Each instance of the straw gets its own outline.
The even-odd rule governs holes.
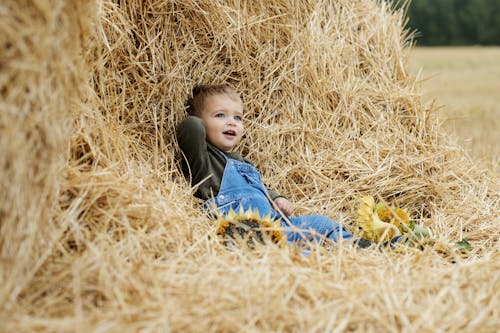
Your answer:
[[[408,56],[412,46],[411,33],[404,28],[404,14],[389,7],[386,2],[366,0],[268,1],[85,1],[42,0],[21,2],[9,0],[0,6],[0,161],[0,249],[1,299],[0,321],[5,332],[59,331],[104,332],[222,332],[429,331],[496,332],[499,328],[499,177],[468,158],[464,150],[439,132],[434,106],[423,104],[418,78],[408,71]],[[180,170],[174,126],[185,116],[184,102],[194,84],[230,82],[244,99],[246,135],[237,149],[257,165],[266,184],[294,201],[297,214],[325,214],[354,232],[358,196],[368,195],[409,210],[411,217],[432,231],[441,242],[454,242],[466,237],[474,247],[466,256],[445,256],[430,245],[422,250],[394,251],[362,250],[345,243],[315,249],[305,258],[296,247],[257,246],[255,250],[225,248],[216,234],[216,223],[207,216]]]

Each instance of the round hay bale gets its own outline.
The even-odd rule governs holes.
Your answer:
[[[84,96],[86,76],[80,35],[89,32],[81,21],[86,13],[84,6],[78,3],[69,4],[59,1],[7,1],[0,5],[0,155],[0,275],[1,279],[0,296],[3,301],[0,309],[10,309],[17,301],[17,297],[29,283],[51,252],[64,227],[57,216],[62,213],[59,205],[63,176],[62,170],[67,162],[72,119],[76,103],[81,103]]]

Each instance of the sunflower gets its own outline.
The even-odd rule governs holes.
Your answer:
[[[266,242],[270,241],[281,246],[286,240],[286,236],[284,236],[281,226],[280,220],[274,220],[269,216],[261,217],[258,211],[249,209],[245,211],[241,207],[238,214],[231,209],[228,213],[219,217],[217,221],[217,234],[224,238],[225,245],[232,245],[236,242],[246,241],[246,245],[251,249],[255,248],[256,241],[262,244],[266,244]]]
[[[395,225],[401,233],[407,232],[413,229],[414,225],[413,221],[411,221],[409,215],[407,211],[401,208],[397,207],[388,207],[383,204],[379,203],[375,205],[375,210],[377,215],[381,221]]]
[[[380,207],[378,209],[373,196],[365,196],[360,198],[360,206],[358,210],[358,217],[357,222],[362,234],[362,237],[373,242],[384,242],[390,240],[396,236],[401,235],[401,231],[396,225],[389,223],[391,219],[387,222],[382,221],[378,214],[378,210],[381,210],[384,217],[389,216],[387,212]]]
[[[358,226],[362,233],[362,237],[375,242],[384,242],[389,240],[398,235],[405,235],[405,244],[419,247],[424,241],[432,236],[429,229],[414,223],[410,218],[409,213],[404,209],[399,207],[389,206],[382,203],[375,203],[373,196],[365,196],[360,198],[360,207],[358,210]]]

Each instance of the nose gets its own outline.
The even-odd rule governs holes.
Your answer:
[[[229,125],[236,126],[236,121],[232,118],[234,117],[229,117],[227,123]]]

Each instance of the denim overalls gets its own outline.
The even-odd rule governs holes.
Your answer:
[[[291,227],[272,206],[266,194],[267,192],[262,183],[260,174],[255,167],[248,163],[239,161],[226,157],[226,164],[219,192],[217,196],[208,200],[205,204],[209,209],[215,208],[217,215],[226,215],[232,207],[235,212],[239,212],[241,206],[246,212],[249,208],[253,210],[257,209],[262,217],[269,215],[274,219],[280,219],[288,242],[294,242],[305,239],[319,242],[322,238],[328,238],[334,241],[341,239],[349,239],[353,236],[345,230],[342,226],[325,216],[317,215],[291,217],[287,219],[292,225]]]

